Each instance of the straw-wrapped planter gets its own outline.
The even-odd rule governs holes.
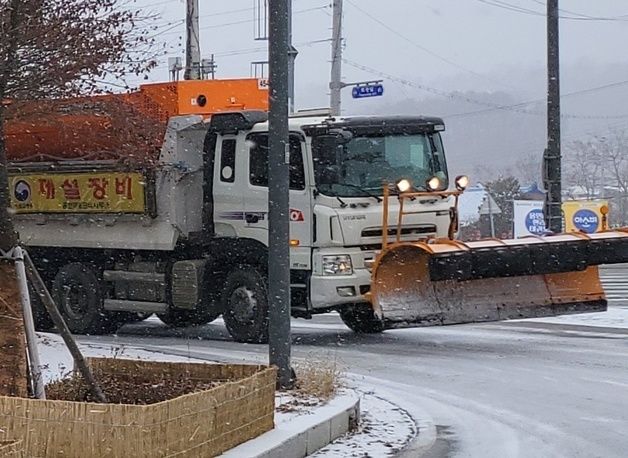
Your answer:
[[[0,456],[51,457],[197,457],[212,457],[273,428],[276,369],[265,366],[152,362],[118,359],[90,359],[89,363],[97,377],[119,380],[121,387],[137,386],[146,392],[147,385],[157,391],[164,388],[164,380],[181,380],[182,384],[212,387],[148,405],[110,404],[0,397],[0,444],[7,444],[6,455],[0,446]],[[119,398],[123,401],[129,396],[128,392]]]

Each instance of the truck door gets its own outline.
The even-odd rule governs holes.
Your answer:
[[[246,169],[248,162],[246,155],[244,136],[227,135],[218,137],[216,149],[213,183],[213,197],[215,230],[218,235],[230,237],[238,236],[244,225],[244,189],[248,180]]]
[[[305,143],[302,135],[294,133],[290,135],[290,210],[289,217],[291,222],[290,226],[291,250],[291,269],[306,270],[310,268],[311,260],[310,250],[311,246],[312,219],[310,198],[307,192],[306,179],[304,164]],[[245,198],[245,220],[249,236],[267,244],[268,236],[268,133],[252,133],[247,136],[247,142],[249,146],[248,182]]]

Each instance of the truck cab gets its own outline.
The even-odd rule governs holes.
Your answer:
[[[367,116],[334,118],[298,116],[290,118],[290,204],[291,286],[293,315],[307,318],[314,314],[338,310],[347,325],[359,332],[376,332],[379,328],[363,298],[369,291],[371,269],[382,241],[383,187],[406,179],[417,190],[424,189],[428,180],[437,176],[440,189],[448,188],[448,176],[441,134],[445,126],[440,118]],[[216,236],[258,241],[266,247],[268,243],[268,122],[244,112],[214,116],[209,132],[217,135],[213,179],[213,220]],[[414,213],[404,219],[399,238],[411,240],[447,237],[453,204],[450,198],[431,197],[411,202],[404,211]],[[394,203],[389,214],[394,219],[398,213]],[[219,126],[211,127],[213,121]]]

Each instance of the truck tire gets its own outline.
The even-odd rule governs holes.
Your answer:
[[[268,298],[266,277],[255,268],[251,266],[240,266],[230,272],[226,279],[225,286],[222,293],[222,307],[225,324],[231,336],[238,342],[255,343],[266,343],[268,339]]]
[[[372,309],[369,304],[357,304],[344,307],[339,310],[340,316],[345,325],[355,332],[362,334],[370,334],[381,333],[384,329],[384,325],[382,321],[376,317]]]
[[[70,331],[77,334],[103,334],[115,331],[118,323],[114,316],[106,312],[103,307],[103,297],[99,281],[94,271],[89,265],[82,263],[71,263],[62,267],[58,272],[53,282],[52,295]]]
[[[158,318],[165,324],[172,327],[180,327],[201,326],[209,323],[215,320],[220,314],[212,311],[199,309],[195,310],[188,310],[171,308],[168,312],[161,314],[157,314]]]
[[[30,299],[34,322],[36,330],[41,332],[50,330],[54,327],[54,323],[50,317],[43,304],[38,294],[34,290],[29,282],[28,286]]]

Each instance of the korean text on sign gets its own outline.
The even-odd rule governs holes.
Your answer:
[[[22,174],[10,176],[11,204],[17,213],[145,213],[145,198],[144,185],[146,181],[142,173],[132,172],[128,173],[120,172],[104,172],[102,173],[62,173]]]

